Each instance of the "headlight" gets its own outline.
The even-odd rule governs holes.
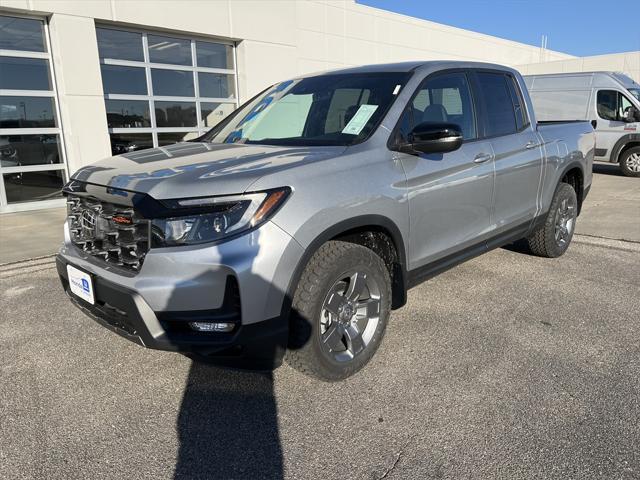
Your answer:
[[[187,214],[168,218],[152,220],[152,247],[165,247],[198,244],[217,241],[229,236],[250,230],[258,226],[268,219],[282,204],[291,190],[287,188],[241,195],[173,200],[169,202],[172,208],[191,212]]]

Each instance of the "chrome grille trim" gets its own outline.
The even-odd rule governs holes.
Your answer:
[[[139,271],[150,245],[150,221],[140,217],[133,208],[99,201],[94,199],[67,195],[67,219],[72,242],[76,247],[93,256],[107,263],[126,268],[133,271]],[[130,220],[132,223],[123,223],[123,220]],[[122,222],[113,221],[114,216]]]

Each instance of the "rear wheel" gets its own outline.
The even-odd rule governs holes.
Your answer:
[[[527,238],[528,245],[530,249],[534,254],[545,257],[553,258],[561,256],[567,249],[572,239],[574,233],[578,209],[576,192],[569,184],[561,183],[556,190],[553,200],[544,225]]]
[[[620,165],[622,172],[625,176],[634,177],[640,177],[640,147],[634,147],[625,151],[620,158]]]
[[[326,381],[335,381],[343,379],[357,372],[371,359],[381,342],[390,313],[391,283],[388,271],[382,259],[370,250],[360,245],[337,241],[330,241],[323,245],[313,256],[304,270],[294,296],[290,329],[290,346],[285,360],[295,369]]]

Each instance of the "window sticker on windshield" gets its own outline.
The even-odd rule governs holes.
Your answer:
[[[393,92],[394,97],[396,95],[397,95],[401,88],[401,85],[399,84],[397,84],[394,89]]]
[[[361,104],[358,110],[345,127],[343,128],[342,133],[354,135],[358,135],[362,130],[368,121],[374,113],[378,107],[378,105]]]

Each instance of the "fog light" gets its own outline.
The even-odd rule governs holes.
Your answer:
[[[234,323],[224,322],[190,322],[189,324],[192,329],[197,331],[204,332],[229,332],[233,330],[235,325]]]

